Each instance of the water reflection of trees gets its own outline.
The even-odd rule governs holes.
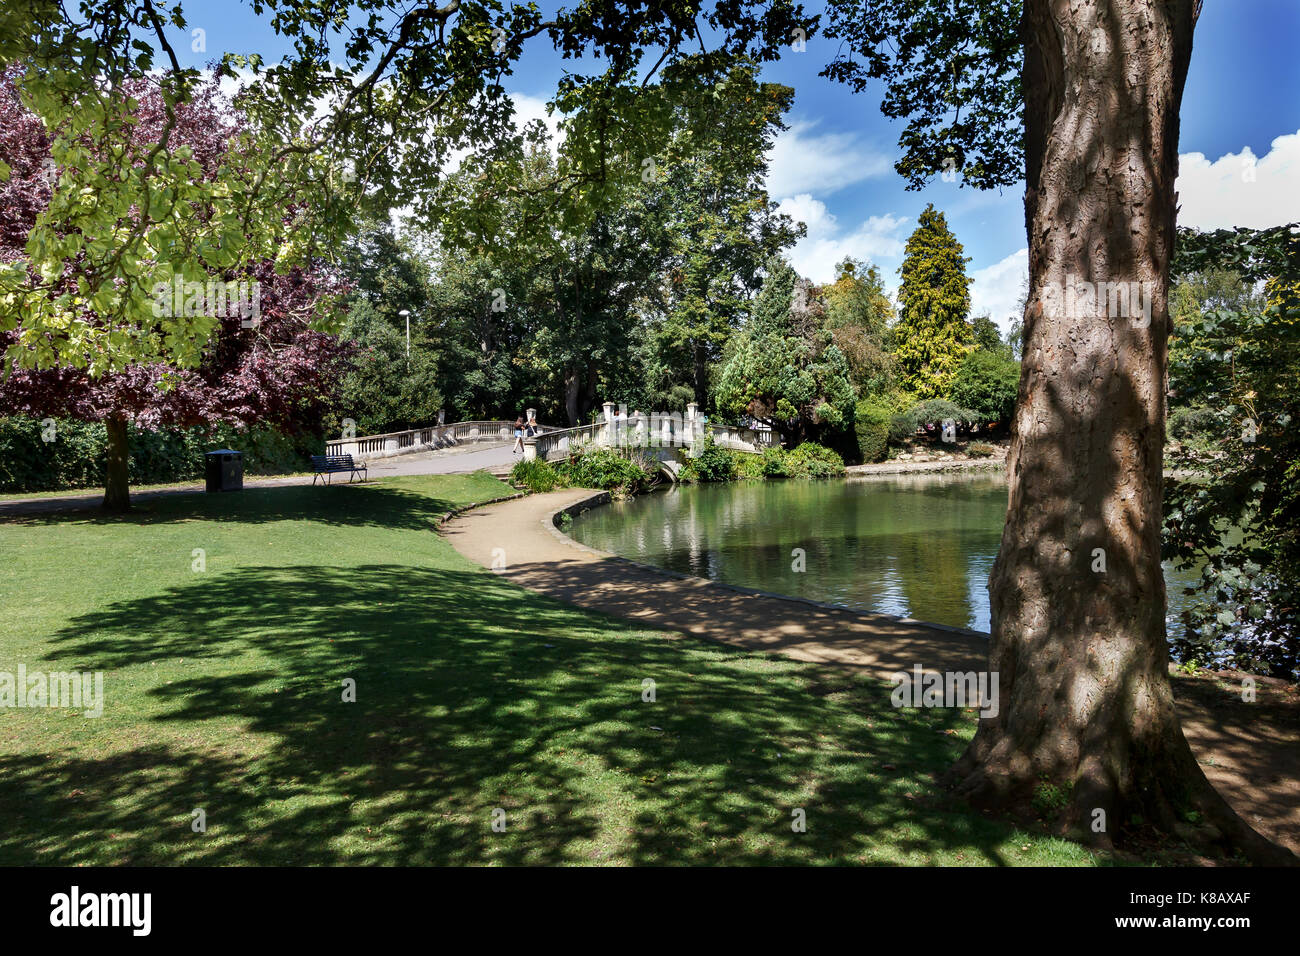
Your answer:
[[[576,535],[592,545],[677,571],[772,591],[967,627],[988,620],[984,584],[1005,510],[1005,493],[1000,480],[925,476],[902,476],[882,482],[761,482],[679,488],[591,513],[574,526]],[[792,570],[793,548],[805,549],[806,571]]]

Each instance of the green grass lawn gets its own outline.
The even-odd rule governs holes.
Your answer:
[[[0,864],[319,864],[800,863],[1089,864],[1095,859],[1076,844],[1018,831],[943,803],[931,779],[957,755],[974,728],[970,714],[892,709],[886,687],[842,671],[651,632],[531,595],[463,559],[433,531],[437,516],[457,505],[509,492],[505,486],[483,474],[396,479],[351,486],[249,489],[240,494],[180,496],[144,502],[126,519],[67,514],[0,520],[0,670],[104,670],[106,707],[99,719],[55,709],[0,709]],[[794,809],[806,811],[807,833],[791,831]],[[356,680],[357,702],[341,701],[345,678]],[[206,811],[207,832],[193,833],[191,812]],[[645,679],[655,681],[656,701],[641,701]],[[491,828],[497,808],[505,811],[505,833]],[[207,570],[194,571],[194,549],[203,549]]]

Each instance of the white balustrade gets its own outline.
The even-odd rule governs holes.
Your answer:
[[[708,432],[719,446],[754,453],[780,443],[776,434],[769,427],[748,428],[704,423],[699,416],[697,407],[691,402],[685,416],[678,414],[614,416],[612,403],[605,403],[601,419],[594,423],[565,429],[544,429],[536,437],[536,455],[545,459],[559,459],[593,445],[614,445],[634,447],[692,447]],[[440,416],[439,425],[379,435],[336,439],[325,442],[328,455],[352,455],[357,458],[384,457],[449,447],[466,442],[508,443],[513,440],[513,421],[472,421],[443,424]]]

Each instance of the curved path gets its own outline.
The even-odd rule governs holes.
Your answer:
[[[928,671],[980,671],[987,667],[987,638],[972,632],[829,607],[804,600],[731,587],[643,566],[579,544],[554,528],[553,515],[593,498],[595,491],[569,489],[492,504],[463,513],[442,525],[441,532],[461,554],[487,568],[504,553],[504,576],[526,588],[584,608],[628,619],[639,626],[695,635],[746,648],[777,652],[802,660],[858,668],[882,680],[919,662]],[[1194,679],[1179,677],[1174,683],[1182,726],[1208,777],[1235,808],[1260,831],[1300,854],[1300,711],[1295,692],[1282,683],[1259,679],[1259,703],[1242,704],[1237,686],[1208,675]]]

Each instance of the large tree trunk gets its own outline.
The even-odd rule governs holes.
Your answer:
[[[694,388],[695,401],[702,412],[708,408],[709,381],[708,356],[705,345],[698,340],[692,342],[692,348]]]
[[[130,509],[129,484],[129,445],[126,418],[114,415],[105,420],[107,435],[107,459],[105,493],[102,506],[106,510],[116,512],[124,512]]]
[[[1008,464],[1009,504],[1000,549],[990,580],[992,619],[990,670],[999,674],[1001,696],[997,716],[980,720],[975,739],[947,779],[976,804],[1030,814],[1037,789],[1050,784],[1070,797],[1061,820],[1104,846],[1135,821],[1199,841],[1228,840],[1260,860],[1295,859],[1250,830],[1208,785],[1181,731],[1169,681],[1160,544],[1170,257],[1175,234],[1177,156],[1180,102],[1192,45],[1195,0],[1025,0],[1026,197],[1030,282],[1022,372]],[[1138,283],[1137,307],[1124,316],[1104,291],[1093,301],[1082,283]]]
[[[574,427],[579,424],[579,380],[577,371],[571,370],[566,376],[564,381],[565,387],[565,408],[569,426]]]

